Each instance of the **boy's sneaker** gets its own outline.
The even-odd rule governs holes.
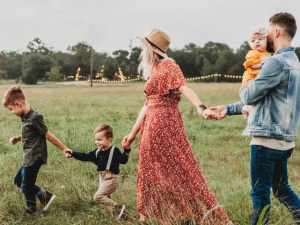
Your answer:
[[[115,208],[118,213],[119,213],[116,219],[117,220],[119,220],[123,214],[125,207],[125,205],[117,205],[116,208]]]
[[[25,212],[27,215],[36,216],[37,214],[37,210],[34,208],[30,208],[28,207],[25,211]]]
[[[43,207],[42,211],[46,211],[49,207],[55,198],[56,196],[49,192],[47,191],[45,191],[38,197],[41,203],[41,204]]]

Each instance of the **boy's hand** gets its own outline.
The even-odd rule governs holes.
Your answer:
[[[17,137],[13,137],[9,139],[9,143],[13,145],[14,145],[19,141]]]
[[[124,146],[129,147],[126,149],[130,148],[131,145],[134,140],[135,140],[136,136],[134,134],[130,133],[130,134],[124,137],[122,141],[122,146],[123,148],[123,144],[124,142]]]
[[[127,142],[124,138],[121,143],[122,144],[122,148],[125,149],[129,149],[130,147],[129,142]]]
[[[72,150],[67,148],[68,149],[64,149],[64,151],[63,149],[64,155],[66,158],[71,158],[72,156],[73,151]]]

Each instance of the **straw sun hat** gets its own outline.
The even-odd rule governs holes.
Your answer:
[[[161,56],[165,58],[167,58],[166,52],[168,48],[170,43],[170,39],[168,35],[158,29],[153,29],[148,36],[144,38],[140,37],[138,37],[145,45]]]

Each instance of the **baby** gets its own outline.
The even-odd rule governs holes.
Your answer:
[[[266,28],[262,27],[255,27],[257,28],[253,28],[250,36],[249,43],[251,49],[247,54],[245,58],[246,60],[243,64],[246,70],[243,75],[242,84],[243,88],[247,88],[251,81],[256,78],[265,61],[269,55],[270,54],[266,51],[267,45],[267,32]],[[251,107],[250,105],[245,105],[242,110],[242,114],[247,121]]]

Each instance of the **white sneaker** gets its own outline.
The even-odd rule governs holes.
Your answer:
[[[124,213],[125,205],[121,205],[117,208],[120,208],[120,210],[119,214],[116,219],[117,220],[119,220],[123,214]]]
[[[56,196],[51,193],[47,191],[45,191],[38,197],[40,200],[41,204],[43,207],[42,212],[45,212],[49,207],[53,201],[56,197]]]

